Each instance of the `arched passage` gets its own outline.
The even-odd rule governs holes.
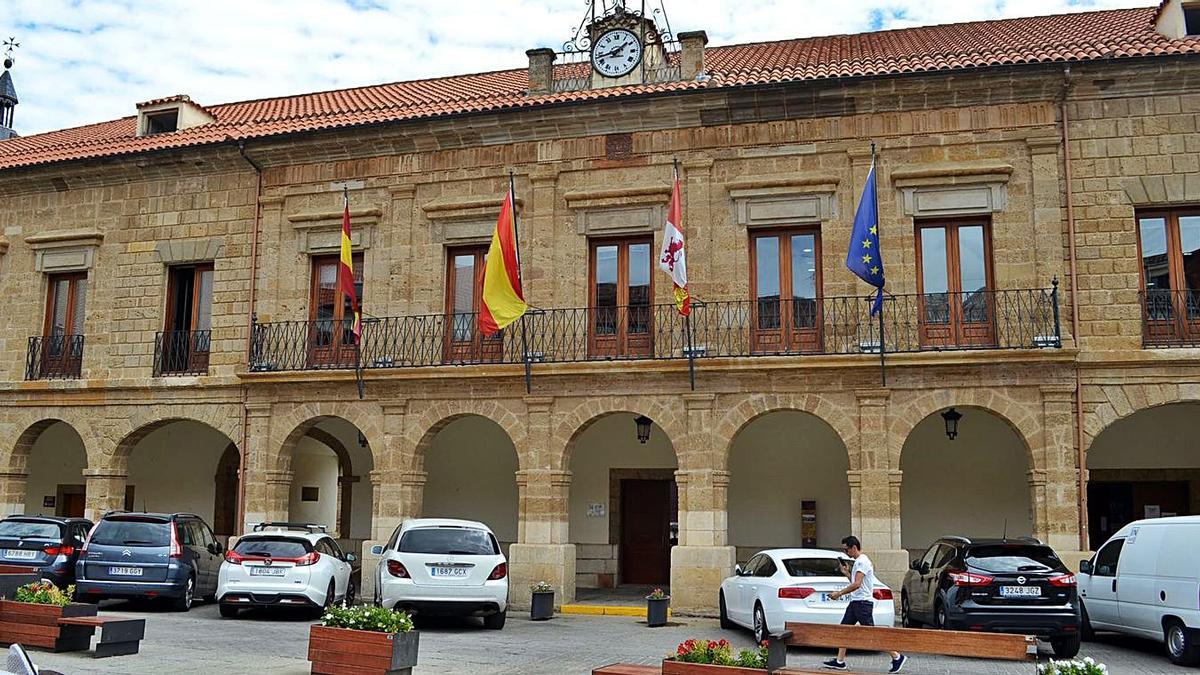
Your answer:
[[[458,518],[483,522],[492,529],[506,554],[518,535],[518,490],[515,477],[519,467],[518,455],[513,441],[501,426],[489,418],[474,414],[464,414],[443,420],[433,425],[420,445],[423,451],[417,458],[426,473],[421,512],[424,517],[439,518]]]
[[[650,422],[648,439],[643,443],[638,440],[637,412],[612,412],[588,420],[575,433],[566,448],[571,476],[569,507],[569,541],[576,546],[576,585],[580,588],[610,588],[620,584],[665,585],[669,584],[671,548],[678,540],[678,495],[674,477],[679,463],[671,440],[657,423]]]
[[[22,513],[82,517],[85,511],[86,484],[83,473],[87,466],[87,453],[79,433],[68,422],[52,419],[37,422],[25,431],[17,445],[22,446],[12,457],[13,464],[22,464],[26,477]]]
[[[957,437],[953,440],[948,437],[945,420],[939,412],[928,415],[914,427],[905,440],[900,460],[902,479],[900,494],[902,547],[913,553],[923,551],[936,538],[946,535],[977,537],[1032,536],[1034,526],[1029,475],[1029,449],[1022,436],[1003,418],[991,411],[979,408],[955,408],[963,417],[959,420]]]
[[[1140,518],[1200,514],[1200,442],[1197,435],[1197,421],[1200,417],[1200,402],[1181,402],[1140,410],[1114,422],[1098,434],[1087,452],[1089,542],[1093,551],[1125,524]]]
[[[792,410],[765,413],[748,422],[734,437],[729,447],[728,542],[737,549],[737,559],[743,562],[756,552],[766,548],[799,547],[837,548],[841,539],[851,532],[850,491],[847,476],[849,461],[846,446],[833,427],[814,415]]]
[[[372,451],[367,437],[352,423],[340,417],[324,416],[305,422],[290,435],[295,438],[290,454],[291,481],[288,492],[288,521],[323,524],[336,537],[345,551],[358,551],[363,540],[371,538],[373,487],[369,478],[374,466]]]

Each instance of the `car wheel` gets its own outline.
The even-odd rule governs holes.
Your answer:
[[[938,601],[935,607],[935,627],[940,630],[947,630],[947,615],[944,603],[940,601]]]
[[[331,579],[327,588],[323,605],[322,612],[332,607],[336,602],[336,590],[335,581]]]
[[[756,603],[753,618],[753,630],[756,643],[760,645],[769,638],[769,631],[766,620],[765,614],[761,605]]]
[[[354,606],[357,595],[357,588],[353,581],[348,581],[347,591],[342,602],[347,606]]]
[[[1165,625],[1164,632],[1166,650],[1170,659],[1174,664],[1182,666],[1191,666],[1200,664],[1200,642],[1197,638],[1195,632],[1190,632],[1178,619],[1172,619]]]
[[[195,584],[194,577],[189,576],[186,581],[183,594],[179,598],[172,600],[172,608],[176,611],[186,612],[190,610],[194,602]]]
[[[1065,636],[1051,639],[1051,646],[1056,657],[1060,659],[1070,659],[1077,655],[1080,649],[1080,636],[1077,634],[1069,636]]]
[[[221,604],[219,607],[221,617],[226,618],[237,618],[240,608],[234,605],[226,604]]]
[[[735,629],[736,625],[728,618],[726,602],[723,592],[719,592],[719,615],[720,627],[723,629]]]
[[[916,620],[912,618],[910,605],[907,593],[902,592],[901,603],[901,626],[907,628],[917,628],[921,626]]]
[[[1093,641],[1095,638],[1095,633],[1090,623],[1090,620],[1085,606],[1080,602],[1081,610],[1080,633],[1082,641]]]
[[[506,611],[503,611],[484,617],[483,622],[485,628],[491,630],[500,630],[504,627],[506,620]]]

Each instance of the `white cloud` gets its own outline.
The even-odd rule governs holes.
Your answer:
[[[540,46],[559,47],[584,15],[583,0],[155,0],[6,0],[4,33],[16,35],[21,44],[13,74],[20,102],[15,119],[18,133],[29,134],[132,115],[136,102],[184,92],[202,105],[427,77],[525,66],[524,50]],[[835,5],[810,0],[666,0],[675,31],[706,29],[713,45],[865,31],[878,26],[882,28],[1151,4],[1149,0],[842,0]]]

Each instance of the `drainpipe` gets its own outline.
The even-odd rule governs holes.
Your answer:
[[[1071,287],[1071,318],[1072,332],[1077,350],[1080,345],[1078,285],[1075,224],[1073,206],[1072,167],[1069,146],[1068,96],[1072,83],[1070,67],[1066,66],[1063,73],[1064,77],[1061,104],[1062,141],[1064,153],[1065,194],[1068,235],[1069,275]],[[1074,398],[1077,458],[1079,522],[1080,551],[1088,551],[1088,510],[1086,471],[1086,451],[1084,447],[1082,385],[1078,358],[1075,368],[1075,383]]]
[[[256,310],[256,290],[259,236],[261,213],[262,182],[262,167],[246,154],[244,140],[238,140],[237,145],[239,154],[256,172],[256,193],[250,257],[249,303],[248,308],[246,350],[244,362],[248,364],[251,353]],[[243,383],[242,392],[242,437],[239,446],[239,473],[237,507],[237,524],[236,531],[239,535],[243,534],[246,506],[246,488],[248,432],[248,393],[249,385]]]

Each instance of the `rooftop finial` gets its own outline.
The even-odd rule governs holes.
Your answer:
[[[11,68],[14,62],[13,51],[20,46],[15,37],[11,36],[3,42],[3,46],[5,49],[4,68],[7,69]]]

